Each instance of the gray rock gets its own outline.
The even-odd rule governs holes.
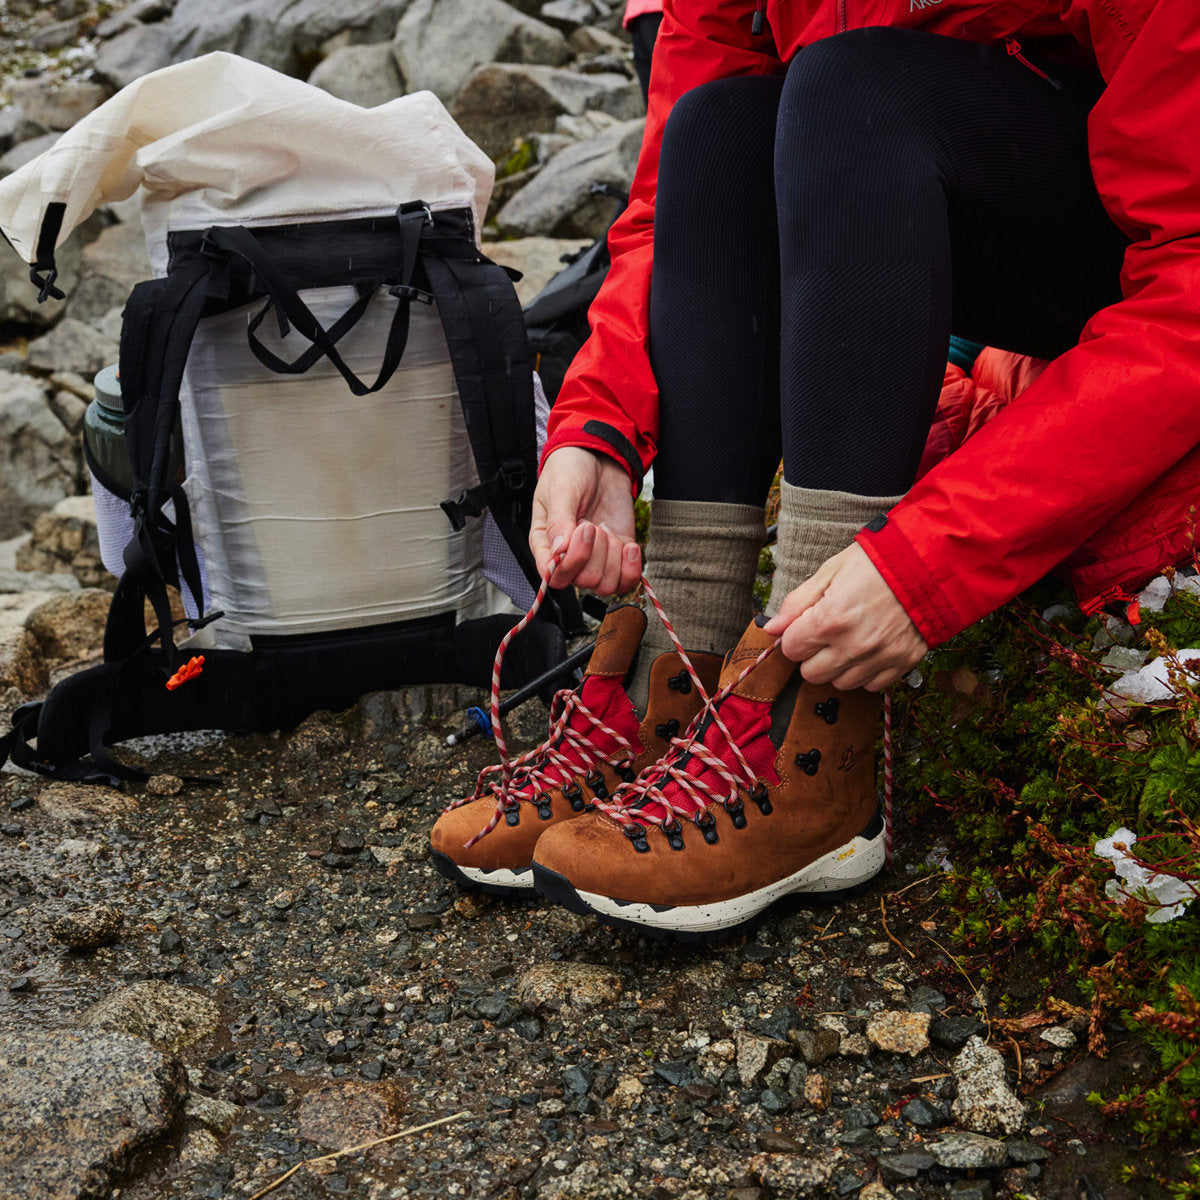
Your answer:
[[[610,198],[590,194],[591,183],[608,183],[627,190],[632,179],[641,143],[643,123],[640,119],[621,123],[595,138],[568,148],[554,158],[539,174],[534,182],[521,190],[497,214],[496,223],[503,234],[515,236],[534,235],[591,238],[601,235],[611,221],[613,204]]]
[[[905,1104],[901,1110],[902,1117],[911,1124],[919,1128],[928,1128],[942,1126],[949,1123],[950,1115],[945,1105],[935,1101],[928,1101],[920,1097],[916,1097]]]
[[[543,962],[528,969],[516,985],[515,996],[529,1013],[539,1010],[558,1011],[564,1009],[586,1011],[613,1006],[619,999],[623,988],[621,978],[611,969],[594,964],[567,962]]]
[[[21,570],[55,574],[70,573],[84,587],[112,586],[112,577],[107,574],[100,557],[99,534],[93,498],[89,496],[68,496],[35,518],[29,541],[18,549],[15,563]],[[96,642],[79,648],[79,653],[86,653],[95,648]]]
[[[62,573],[29,572],[8,567],[0,569],[0,594],[22,593],[34,591],[45,592],[77,592],[81,585],[74,576]]]
[[[564,114],[578,115],[589,109],[599,109],[627,121],[642,115],[643,103],[637,86],[621,76],[607,75],[582,76],[574,72],[553,67],[492,63],[475,69],[451,105],[452,114],[466,133],[494,158],[505,151],[516,137],[553,130],[558,117]],[[529,230],[546,234],[549,230]]]
[[[971,1037],[983,1032],[985,1024],[977,1018],[968,1015],[939,1018],[935,1019],[930,1026],[930,1035],[933,1042],[948,1049],[961,1049]]]
[[[505,242],[485,243],[482,248],[485,255],[498,264],[519,270],[523,277],[515,284],[519,301],[525,306],[556,275],[565,268],[564,255],[571,255],[590,244],[588,240],[533,237],[515,239]]]
[[[828,1196],[831,1181],[848,1160],[848,1156],[840,1150],[831,1150],[812,1156],[768,1154],[757,1154],[751,1157],[747,1165],[750,1173],[775,1194],[797,1200]]]
[[[84,247],[79,282],[67,307],[66,316],[88,324],[100,335],[111,340],[112,330],[103,324],[113,308],[122,309],[135,284],[152,278],[152,270],[146,248],[144,232],[139,222],[119,223],[107,226]]]
[[[32,49],[46,52],[59,50],[77,40],[80,34],[82,22],[77,19],[55,22],[39,29],[30,37],[29,43]]]
[[[40,136],[22,141],[15,145],[0,158],[0,177],[7,176],[55,145],[61,136],[61,132],[49,132]]]
[[[52,505],[75,491],[79,472],[78,448],[75,440],[51,411],[42,385],[28,376],[0,374],[0,537],[12,536],[21,531],[32,511]]]
[[[952,1069],[958,1081],[958,1095],[953,1104],[952,1111],[955,1120],[967,1130],[982,1133],[1014,1134],[1024,1126],[1026,1108],[1007,1085],[1003,1057],[978,1037],[972,1037],[954,1061]]]
[[[28,121],[22,108],[15,104],[10,104],[0,109],[0,154],[5,154],[17,143],[39,135],[41,131]]]
[[[106,944],[116,939],[124,922],[124,914],[112,905],[95,905],[76,910],[61,917],[52,924],[50,931],[54,938],[72,949],[93,949]]]
[[[916,1179],[921,1172],[926,1171],[935,1164],[931,1154],[923,1151],[907,1151],[901,1153],[882,1156],[878,1159],[878,1165],[884,1182],[893,1183]]]
[[[179,0],[169,22],[172,62],[184,61],[215,50],[231,51],[288,74],[305,75],[304,66],[321,55],[323,46],[333,37],[342,37],[344,44],[381,42],[390,39],[411,0],[340,0],[336,5],[323,0]]]
[[[172,37],[168,23],[143,24],[134,22],[99,46],[93,70],[96,76],[119,90],[142,76],[171,63]]]
[[[736,1037],[736,1065],[739,1079],[744,1087],[752,1087],[763,1079],[777,1061],[788,1055],[791,1048],[785,1041],[740,1031]]]
[[[95,33],[98,38],[111,39],[137,24],[157,22],[170,15],[173,4],[162,0],[135,0],[135,2],[125,6],[103,20],[96,26]]]
[[[789,1040],[795,1045],[800,1056],[809,1067],[818,1066],[839,1052],[841,1037],[837,1031],[823,1027],[811,1030],[793,1030],[789,1032]]]
[[[29,120],[50,131],[65,131],[105,101],[110,93],[108,88],[98,83],[79,80],[57,83],[48,74],[34,78],[9,80],[7,88],[11,101],[20,106]]]
[[[629,42],[602,28],[592,25],[586,25],[575,29],[569,34],[568,41],[571,50],[579,55],[586,56],[604,53],[617,53],[630,55]]]
[[[397,25],[392,50],[409,90],[431,90],[448,104],[458,94],[475,68],[490,63],[538,64],[555,68],[566,61],[570,51],[563,35],[546,24],[524,14],[503,0],[415,0]]]
[[[193,1094],[188,1097],[184,1107],[184,1114],[201,1123],[213,1132],[224,1137],[231,1131],[242,1110],[237,1105],[214,1097]]]
[[[938,1166],[958,1170],[990,1169],[1004,1166],[1008,1158],[1008,1150],[1003,1142],[971,1132],[955,1132],[947,1135],[937,1142],[928,1144],[929,1150]]]
[[[54,414],[71,433],[76,434],[80,431],[87,406],[86,402],[72,392],[61,390],[52,394],[49,401],[51,410]]]
[[[0,594],[0,691],[13,687],[25,696],[31,696],[42,690],[46,682],[46,668],[36,639],[27,627],[30,616],[47,602],[61,593],[46,591],[33,591],[16,594]]]
[[[405,84],[389,42],[366,45],[349,45],[335,50],[317,66],[309,77],[308,82],[343,100],[368,108],[382,104],[405,94]]]
[[[84,1024],[89,1028],[123,1033],[144,1039],[165,1052],[174,1052],[199,1040],[213,1031],[219,1023],[220,1011],[213,1001],[200,993],[157,980],[145,980],[123,987],[92,1006],[84,1015]]]
[[[187,1089],[182,1067],[139,1039],[97,1031],[29,1032],[0,1036],[0,1194],[29,1200],[70,1200],[107,1195],[112,1177],[124,1169],[141,1146],[163,1132],[175,1117]]]
[[[542,20],[568,33],[574,29],[587,25],[595,17],[595,10],[589,0],[550,0],[541,6],[540,13]]]
[[[872,1015],[866,1027],[866,1035],[871,1044],[884,1051],[913,1056],[929,1048],[930,1013],[924,1012],[883,1011]]]
[[[47,333],[29,344],[27,358],[28,364],[37,369],[48,371],[72,371],[85,376],[93,376],[103,367],[117,361],[119,346],[76,318],[66,317]]]

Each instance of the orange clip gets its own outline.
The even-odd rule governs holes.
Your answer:
[[[192,658],[175,672],[168,680],[166,684],[167,690],[174,691],[185,683],[201,674],[205,661],[203,656],[197,656]]]
[[[1135,598],[1128,605],[1126,617],[1129,624],[1135,626],[1141,623],[1139,598]]]

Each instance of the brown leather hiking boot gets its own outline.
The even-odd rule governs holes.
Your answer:
[[[585,812],[594,799],[607,799],[621,783],[629,781],[668,751],[671,739],[685,732],[702,705],[702,698],[677,653],[662,653],[651,666],[647,712],[637,714],[624,688],[646,629],[646,616],[637,606],[623,605],[609,611],[602,624],[580,688],[560,691],[552,704],[550,734],[544,743],[512,763],[513,777],[505,790],[498,765],[482,771],[474,795],[449,808],[437,821],[431,833],[432,857],[437,870],[458,884],[498,895],[535,896],[531,866],[535,842],[549,828]],[[720,660],[716,655],[689,653],[689,659],[710,695],[719,676]]]
[[[533,872],[538,893],[577,912],[592,912],[608,924],[633,926],[649,934],[704,941],[744,924],[789,892],[845,892],[869,883],[885,865],[884,828],[877,811],[873,753],[881,705],[880,695],[808,684],[755,622],[727,658],[719,686],[733,688],[705,712],[692,737],[602,807],[565,827],[553,829],[537,843]]]

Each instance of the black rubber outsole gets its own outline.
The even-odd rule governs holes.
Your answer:
[[[753,929],[776,907],[792,901],[832,905],[869,891],[885,871],[880,871],[870,878],[848,888],[825,892],[794,892],[786,895],[744,921],[714,930],[693,931],[661,928],[599,912],[587,904],[566,877],[534,861],[533,871],[536,894],[577,914],[591,915],[608,927],[631,930],[651,940],[683,945],[712,944]]]
[[[521,899],[529,899],[536,898],[538,894],[536,887],[514,887],[473,880],[463,873],[457,865],[445,854],[436,850],[431,850],[431,857],[436,870],[444,877],[465,890],[481,892],[485,894],[502,898]]]

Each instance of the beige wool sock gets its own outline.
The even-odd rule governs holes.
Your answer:
[[[685,649],[722,654],[737,642],[753,615],[752,598],[760,552],[765,538],[765,513],[762,507],[724,503],[653,499],[645,573]],[[674,648],[657,613],[647,611],[648,623],[629,694],[639,712],[645,711],[650,667],[657,656]]]
[[[766,611],[768,616],[775,616],[789,592],[807,580],[830,557],[847,547],[866,523],[895,505],[903,496],[882,497],[864,496],[838,491],[800,488],[781,480],[781,506],[774,552],[775,570],[770,598]]]

